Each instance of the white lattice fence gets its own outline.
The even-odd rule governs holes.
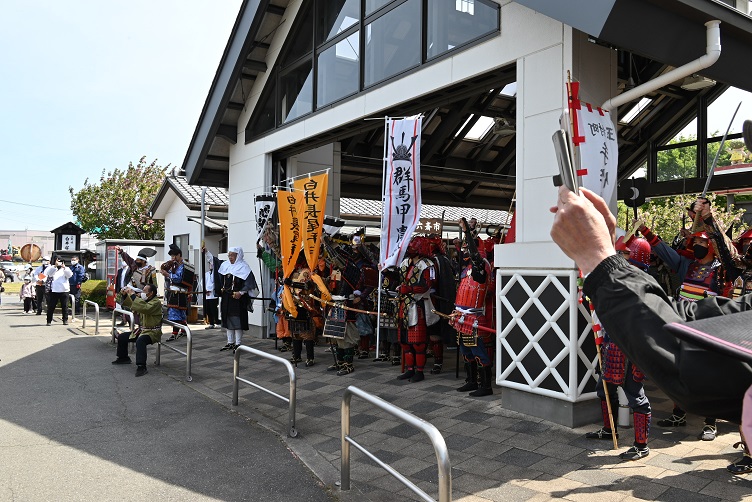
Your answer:
[[[499,270],[496,276],[500,288],[497,298],[497,319],[499,335],[497,341],[497,383],[501,386],[573,402],[590,398],[594,395],[593,342],[588,336],[592,330],[590,317],[577,300],[576,271],[553,272],[538,270],[527,270],[521,271]]]

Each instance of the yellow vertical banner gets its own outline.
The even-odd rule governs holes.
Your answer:
[[[302,245],[307,262],[312,271],[317,267],[319,257],[328,185],[328,172],[325,173],[295,180],[293,185],[299,201],[302,238]]]
[[[289,277],[294,270],[297,259],[302,247],[302,231],[299,207],[300,205],[299,200],[302,200],[302,194],[296,194],[291,191],[281,190],[277,190],[277,203],[280,226],[280,245],[283,273],[285,278]]]

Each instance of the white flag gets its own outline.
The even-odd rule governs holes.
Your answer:
[[[616,193],[618,158],[618,149],[617,134],[609,112],[584,102],[576,102],[581,106],[575,107],[574,125],[577,131],[573,136],[573,142],[579,151],[579,169],[577,174],[582,176],[582,186],[601,196],[610,205]]]
[[[257,232],[260,236],[266,225],[271,219],[274,213],[276,202],[274,195],[270,194],[262,194],[255,197],[255,211]]]
[[[384,268],[398,265],[403,258],[412,235],[419,222],[421,206],[420,161],[421,127],[422,117],[387,120],[387,156],[384,163],[382,220],[380,250],[380,265]]]

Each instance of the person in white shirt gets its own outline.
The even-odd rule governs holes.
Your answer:
[[[73,274],[72,270],[66,267],[64,261],[58,258],[54,266],[48,267],[45,271],[45,275],[51,278],[51,290],[47,308],[47,326],[51,325],[54,310],[58,301],[61,303],[62,316],[64,325],[68,325],[68,309],[70,286],[69,280]]]
[[[201,250],[205,252],[206,266],[204,282],[204,286],[206,293],[204,308],[205,316],[209,324],[208,329],[214,329],[219,323],[219,312],[218,308],[219,300],[221,278],[217,272],[221,264],[220,260],[212,255],[213,254],[204,248]]]

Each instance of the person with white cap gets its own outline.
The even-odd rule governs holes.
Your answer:
[[[43,303],[46,299],[46,294],[45,283],[46,279],[45,270],[50,266],[50,257],[45,255],[42,259],[42,264],[34,270],[33,269],[32,278],[35,284],[36,304],[36,315],[41,315],[43,307]]]
[[[234,350],[241,344],[243,334],[249,327],[248,316],[249,306],[254,298],[258,293],[258,287],[254,276],[249,265],[244,259],[244,253],[242,247],[231,247],[228,252],[228,260],[221,263],[218,270],[222,280],[221,287],[221,325],[226,329],[227,343],[221,350]]]
[[[33,309],[33,304],[35,296],[34,286],[31,281],[32,277],[29,275],[24,276],[24,282],[19,293],[20,298],[24,304],[24,313],[31,313]]]

